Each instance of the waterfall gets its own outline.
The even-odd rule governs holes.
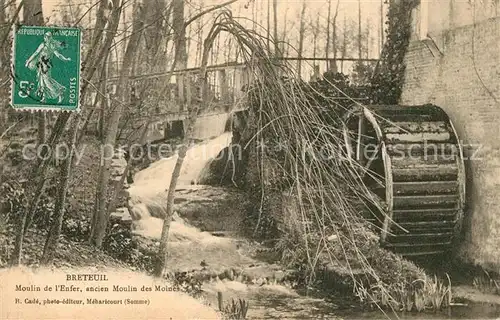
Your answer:
[[[164,203],[164,196],[169,187],[172,173],[179,155],[176,154],[170,157],[162,159],[152,164],[147,168],[135,174],[134,179],[134,183],[130,185],[128,190],[130,195],[130,213],[135,223],[136,227],[142,230],[141,233],[148,234],[152,236],[157,234],[161,229],[161,223],[160,219],[151,217],[150,210],[154,207],[161,207]],[[223,149],[230,145],[232,138],[232,132],[225,132],[226,123],[231,114],[221,114],[199,118],[195,125],[192,138],[205,139],[215,136],[216,137],[196,144],[189,148],[183,163],[177,185],[181,188],[197,183],[208,163],[218,156]]]
[[[232,116],[228,113],[220,113],[222,114],[217,114],[205,116],[198,118],[194,125],[192,136],[192,138],[204,140],[210,138],[217,137],[224,133],[228,119]]]
[[[197,144],[191,147],[187,152],[181,171],[178,182],[179,186],[191,185],[193,181],[197,181],[206,165],[220,153],[225,148],[231,143],[232,133],[226,132],[214,139]],[[167,190],[169,186],[172,173],[178,157],[176,154],[168,158],[162,159],[154,163],[149,167],[137,173],[134,178],[134,183],[130,186],[129,190],[131,197],[146,198],[150,198]]]

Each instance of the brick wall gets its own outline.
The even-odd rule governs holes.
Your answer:
[[[500,271],[500,209],[500,18],[492,18],[473,26],[465,26],[444,32],[431,40],[411,42],[406,58],[406,75],[401,104],[413,104],[434,103],[447,111],[464,143],[468,182],[468,207],[464,229],[464,240],[462,248],[462,256],[468,260],[482,265],[496,271]]]

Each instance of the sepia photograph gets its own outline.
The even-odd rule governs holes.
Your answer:
[[[379,319],[500,319],[500,5],[500,0],[0,0],[0,320],[118,319],[122,320]]]

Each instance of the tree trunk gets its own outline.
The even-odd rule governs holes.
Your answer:
[[[271,29],[271,0],[267,0],[267,48],[270,52],[271,49],[270,47]]]
[[[99,76],[100,92],[97,92],[92,105],[92,109],[89,113],[80,130],[80,134],[77,139],[76,146],[80,145],[86,133],[86,130],[91,119],[96,110],[99,109],[98,115],[98,136],[101,142],[103,136],[102,132],[103,128],[101,128],[102,122],[100,116],[104,114],[104,105],[106,102],[106,96],[107,62],[107,58],[105,58],[102,64],[102,67]],[[101,105],[98,109],[99,103]]]
[[[4,81],[8,81],[8,55],[7,46],[2,45],[0,49],[0,95],[2,96],[7,95],[6,86],[3,86]],[[2,29],[0,29],[0,41],[4,42],[3,41],[4,37],[6,37],[9,31],[7,29],[7,20],[6,11],[7,7],[5,1],[6,0],[0,0],[0,26],[2,26]],[[6,101],[4,104],[3,101],[0,105],[0,133],[1,135],[8,126],[8,107]]]
[[[112,213],[116,210],[116,207],[120,192],[123,190],[124,183],[128,173],[129,172],[132,160],[134,158],[133,155],[130,155],[123,173],[115,188],[114,193],[109,204],[108,211],[108,215]],[[144,145],[146,142],[147,134],[149,125],[149,121],[145,123],[145,126],[141,134],[141,136],[139,142],[140,145]]]
[[[384,32],[385,34],[384,27],[384,0],[379,0],[381,1],[380,6],[380,43],[379,41],[380,46],[379,50],[379,54],[381,57],[381,52],[384,45]]]
[[[361,59],[362,59],[362,36],[361,17],[361,0],[358,0],[358,58]]]
[[[318,14],[316,21],[316,23],[313,29],[313,59],[317,58],[316,57],[317,49],[317,40],[319,28],[319,16]],[[317,62],[314,62],[314,66],[316,63]]]
[[[331,68],[333,72],[337,72],[337,61],[336,63],[337,55],[337,26],[337,19],[338,17],[340,0],[337,0],[337,2],[333,19],[332,24],[332,40],[333,60],[332,65],[329,67]],[[344,32],[346,32],[345,29]]]
[[[44,24],[41,0],[33,0],[29,1],[25,1],[24,5],[23,14],[23,20],[25,25],[31,25],[40,26]],[[38,124],[38,139],[37,141],[39,145],[44,144],[46,139],[46,117],[44,112],[40,111],[37,112]]]
[[[303,3],[300,18],[299,40],[298,53],[297,70],[299,78],[301,78],[302,64],[302,59],[303,47],[305,31],[305,20],[306,2],[303,0]]]
[[[186,30],[184,16],[184,0],[172,0],[172,12],[173,16],[172,23],[172,27],[174,34],[174,38],[175,52],[173,70],[178,69],[185,69],[187,66],[187,60],[188,60],[186,44]],[[184,92],[185,81],[184,76],[176,79],[178,90],[178,92],[182,90]],[[185,103],[184,99],[180,103],[180,111],[184,111],[184,103]]]
[[[69,155],[66,156],[63,162],[60,173],[61,177],[59,182],[53,217],[53,221],[46,239],[42,257],[40,261],[41,265],[46,265],[52,262],[57,246],[59,237],[61,233],[62,226],[65,210],[66,197],[68,189],[68,186],[71,175],[71,170],[73,162],[73,151],[75,147],[81,116],[75,115],[72,125],[70,125],[69,136]]]
[[[120,100],[112,109],[106,133],[105,141],[102,145],[103,149],[99,171],[98,185],[96,195],[96,200],[92,228],[90,238],[90,243],[100,248],[105,235],[108,220],[107,207],[108,186],[110,175],[110,165],[114,150],[120,117],[123,109],[123,105],[129,96],[128,81],[133,63],[133,58],[137,50],[141,34],[141,30],[144,24],[144,15],[145,11],[140,5],[136,11],[132,30],[132,34],[128,42],[117,87],[117,95]]]
[[[287,21],[288,7],[285,11],[284,20],[283,30],[282,37],[282,50],[281,48],[282,53],[285,57],[289,55],[288,54],[289,45],[286,46],[286,53],[285,50],[285,46],[287,42],[286,40],[287,30]]]
[[[100,73],[100,90],[103,95],[97,98],[101,105],[99,110],[98,127],[98,136],[101,142],[102,142],[104,136],[103,129],[104,112],[105,110],[104,106],[106,102],[106,94],[107,90],[106,82],[101,80],[107,79],[108,62],[109,60],[110,50],[107,50],[101,60],[97,62],[103,61],[102,66],[103,68]],[[94,41],[97,36],[101,36],[107,20],[105,17],[106,5],[107,5],[106,1],[101,1],[97,10],[96,17],[96,22],[93,37]],[[118,15],[115,14],[113,19],[118,19],[117,26],[118,26],[121,13],[119,11]],[[119,5],[119,1],[114,0],[114,9],[115,13],[117,9],[115,6]],[[113,30],[114,26],[114,22],[110,22],[112,25],[111,29]],[[107,42],[108,38],[104,41]],[[79,142],[76,144],[79,145]]]
[[[197,41],[195,59],[195,66],[197,66],[201,60],[202,53],[203,37],[203,31],[202,33],[203,27],[203,17],[202,17],[198,20],[197,27]]]
[[[193,32],[193,25],[192,23],[187,26],[186,27],[186,51],[187,53],[191,53],[193,51],[191,51],[193,40],[192,42]],[[231,52],[232,47],[230,41],[226,48],[228,52],[228,60],[226,61],[231,61],[229,59]],[[191,10],[188,10],[188,15],[191,16]],[[228,40],[231,41],[231,39]],[[189,56],[188,59],[189,61]]]
[[[100,105],[98,121],[98,133],[99,141],[103,144],[104,138],[104,126],[105,122],[106,110],[108,110],[109,102],[109,95],[107,86],[107,82],[109,69],[109,57],[106,57],[103,67],[101,77],[102,82],[101,83],[101,89],[102,95],[99,99],[100,101]]]
[[[18,9],[24,6],[23,13],[23,19],[24,23],[29,24],[33,24],[35,25],[41,20],[43,24],[43,15],[41,12],[41,0],[34,0],[27,3],[21,2]],[[21,260],[23,242],[24,238],[24,228],[26,223],[27,217],[27,213],[25,209],[22,215],[19,217],[18,232],[16,236],[13,253],[12,254],[10,263],[13,265],[19,265]],[[42,144],[45,142],[40,140],[40,126],[42,123],[45,130],[45,124],[39,117],[38,138],[38,145]],[[38,12],[38,16],[34,14]],[[43,130],[43,134],[46,132]],[[44,135],[42,138],[45,139]],[[40,16],[41,18],[37,17]]]
[[[328,0],[328,10],[327,14],[326,31],[326,38],[325,53],[325,57],[327,60],[327,67],[328,69],[332,66],[330,66],[328,61],[329,57],[329,53],[330,37],[330,33],[331,13],[331,1],[333,0]]]
[[[161,277],[166,266],[167,255],[168,249],[168,239],[170,224],[173,213],[173,207],[175,195],[175,191],[180,173],[188,148],[188,134],[186,133],[183,143],[178,152],[178,156],[172,175],[168,191],[166,207],[164,219],[161,236],[159,251],[158,257],[154,267],[154,276]]]
[[[276,56],[280,56],[283,54],[279,52],[279,47],[278,28],[278,0],[273,0],[273,21],[274,25],[273,28],[274,32],[275,50],[275,54]]]
[[[155,68],[163,66],[163,63],[157,63],[157,55],[160,50],[163,37],[163,22],[166,18],[164,16],[168,17],[168,11],[165,15],[166,7],[165,0],[144,0],[145,20],[144,41],[146,45],[146,55],[145,59],[148,67],[148,72],[157,72],[162,70],[151,69],[151,67],[155,67]]]
[[[344,60],[343,59],[345,58],[347,51],[347,25],[346,18],[344,15],[343,25],[344,33],[343,31],[343,36],[342,53],[341,68],[341,72],[343,72],[344,66]]]
[[[370,32],[371,24],[369,19],[367,19],[366,24],[366,33],[365,31],[366,37],[366,42],[365,55],[368,60],[370,57]]]

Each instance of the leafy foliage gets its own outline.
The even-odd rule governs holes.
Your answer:
[[[412,9],[420,2],[416,0],[403,0],[397,1],[391,0],[387,17],[387,39],[382,52],[380,62],[374,76],[371,81],[373,101],[378,104],[397,104],[400,98],[404,81],[405,66],[404,60],[410,40],[411,32],[411,19]]]
[[[354,63],[353,68],[353,72],[351,76],[354,83],[359,86],[369,86],[371,78],[374,72],[374,70],[376,66],[377,65],[372,62],[368,62],[358,61]]]
[[[103,243],[103,250],[111,256],[132,266],[140,270],[144,270],[149,272],[153,271],[154,262],[156,258],[156,252],[150,252],[140,247],[136,239],[133,238],[131,229],[129,224],[115,223],[110,221]]]
[[[88,217],[84,217],[76,218],[68,216],[63,221],[62,229],[62,233],[67,236],[74,241],[86,241],[90,233],[90,222]]]
[[[181,271],[177,271],[172,274],[167,274],[167,279],[171,280],[174,288],[178,288],[180,291],[185,292],[189,294],[194,297],[200,297],[203,291],[202,288],[202,282],[196,275],[196,273],[192,272]]]
[[[12,181],[8,181],[3,183],[0,187],[0,194],[3,194],[0,204],[0,216],[1,214],[5,223],[13,222],[16,217],[17,213],[22,212],[25,207],[27,202],[26,195],[23,188],[17,183]]]

